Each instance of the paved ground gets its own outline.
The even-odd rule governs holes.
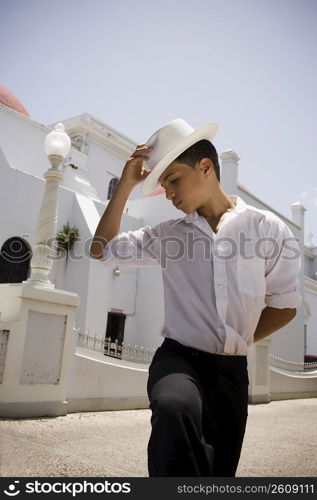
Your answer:
[[[148,476],[147,467],[147,444],[150,433],[150,410],[125,410],[70,414],[65,417],[25,419],[0,419],[0,476],[84,477],[111,477]],[[317,432],[316,428],[317,398],[272,402],[268,404],[249,405],[249,414],[245,438],[237,474],[240,477],[317,477]]]

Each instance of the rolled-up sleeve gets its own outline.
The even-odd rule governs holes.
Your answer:
[[[302,302],[302,297],[299,291],[300,286],[299,275],[302,264],[301,251],[297,241],[291,231],[286,224],[279,220],[272,225],[270,234],[271,240],[274,244],[274,251],[271,251],[270,257],[266,259],[266,272],[265,276],[266,284],[265,302],[267,306],[280,309],[285,308],[298,308]]]
[[[119,264],[123,266],[135,267],[158,266],[160,265],[159,254],[158,250],[159,246],[159,235],[158,226],[152,227],[146,226],[134,231],[121,232],[106,244],[103,251],[103,255],[100,261],[107,266],[111,266],[115,264]]]

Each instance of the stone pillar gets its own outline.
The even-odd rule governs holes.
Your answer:
[[[221,161],[222,162],[221,167],[220,181],[223,188],[226,193],[236,195],[238,194],[238,163],[240,159],[238,155],[232,150],[227,150],[220,155]]]
[[[8,417],[13,418],[66,415],[67,411],[66,391],[67,387],[67,380],[74,354],[76,342],[76,332],[73,327],[75,311],[79,304],[80,298],[77,294],[65,291],[41,287],[33,287],[24,283],[0,285],[0,307],[1,311],[0,330],[0,417]]]
[[[251,345],[248,352],[248,357],[249,391],[249,404],[266,403],[271,402],[271,396],[269,387],[270,383],[270,365],[271,343],[271,339],[269,336]]]
[[[300,202],[296,202],[291,205],[292,215],[292,221],[297,225],[304,230],[304,214],[306,210],[306,209]]]
[[[292,230],[296,239],[298,239],[298,243],[301,251],[302,259],[302,265],[299,276],[299,280],[301,284],[300,291],[301,295],[304,296],[304,266],[305,236],[305,215],[306,209],[300,202],[296,202],[291,205],[292,217],[292,221],[300,228],[296,235],[296,230]],[[298,314],[297,319],[298,321]]]
[[[313,236],[314,236],[312,231],[311,228],[307,231],[306,235],[306,239],[305,243],[308,248],[313,249],[314,247],[313,240]]]

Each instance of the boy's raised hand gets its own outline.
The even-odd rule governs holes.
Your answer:
[[[149,154],[152,149],[144,144],[140,144],[142,145],[138,145],[136,149],[128,159],[124,167],[120,180],[132,186],[135,186],[140,183],[144,181],[147,176],[150,172],[142,169],[143,165],[143,161],[149,159]]]

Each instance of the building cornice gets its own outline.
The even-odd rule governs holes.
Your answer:
[[[301,227],[295,223],[295,222],[285,216],[281,214],[272,207],[258,198],[251,192],[242,184],[238,181],[238,189],[242,190],[243,191],[255,200],[265,207],[270,211],[274,213],[279,217],[283,219],[292,225],[299,229],[301,229]]]
[[[126,160],[136,147],[138,144],[125,135],[114,129],[105,123],[88,113],[83,114],[66,120],[60,120],[64,125],[67,133],[71,136],[79,134],[88,135],[88,138],[108,151],[122,159]],[[51,128],[56,124],[52,124]]]

